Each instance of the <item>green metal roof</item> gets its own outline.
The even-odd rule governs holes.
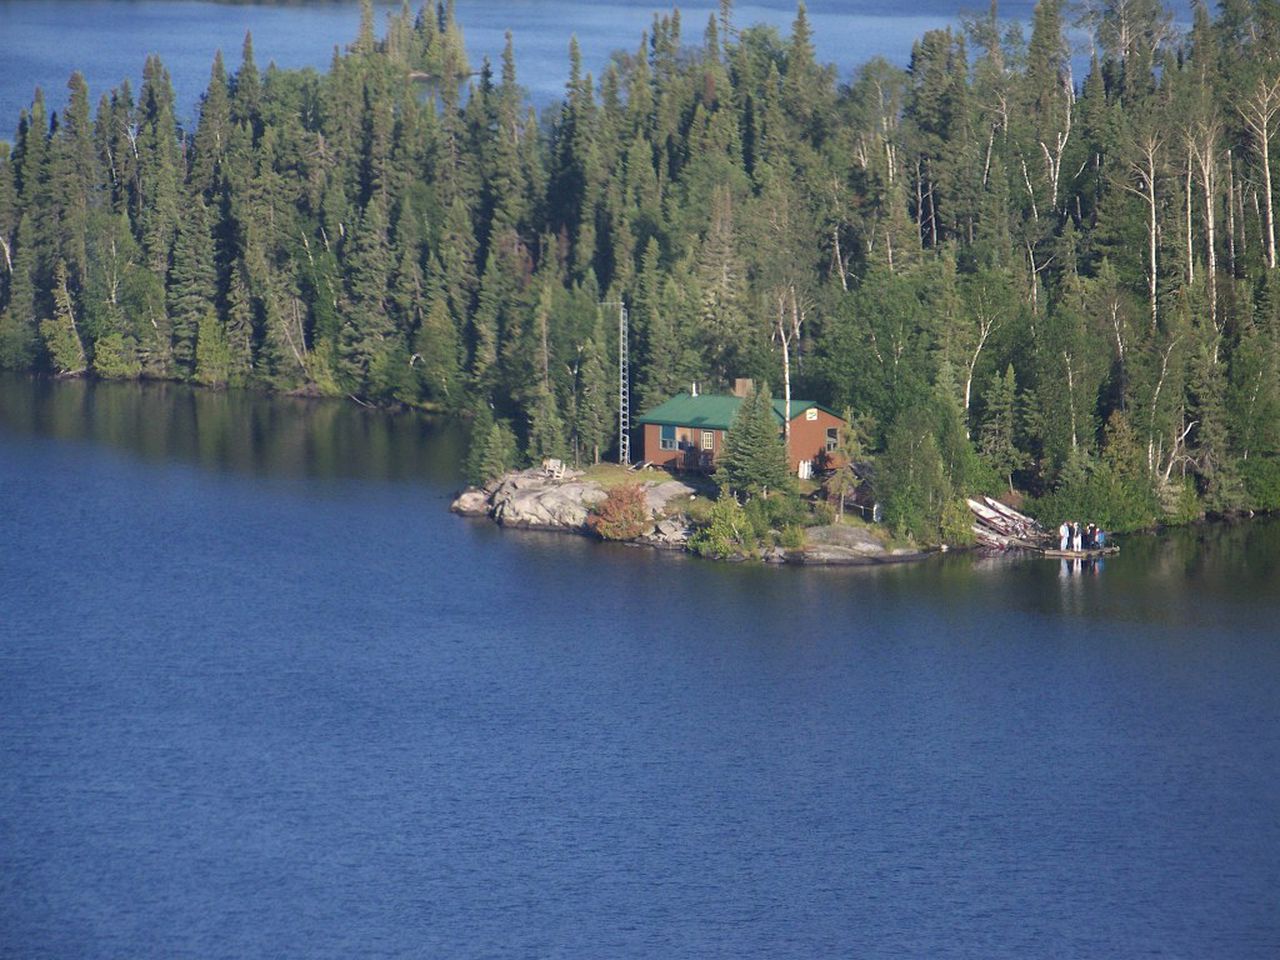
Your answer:
[[[680,393],[636,419],[637,424],[655,424],[728,430],[742,402],[741,398],[732,395],[702,394],[695,397],[687,393]],[[817,407],[835,416],[834,412],[813,401],[792,399],[791,404],[792,419],[812,407]],[[775,415],[779,423],[783,423],[785,400],[775,398],[772,402]]]

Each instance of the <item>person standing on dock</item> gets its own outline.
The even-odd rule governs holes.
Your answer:
[[[1073,523],[1072,537],[1073,549],[1078,550],[1082,549],[1081,523],[1077,521]]]
[[[1069,523],[1064,520],[1060,526],[1059,530],[1060,540],[1060,549],[1063,551],[1069,550],[1071,531]]]

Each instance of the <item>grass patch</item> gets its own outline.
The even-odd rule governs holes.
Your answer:
[[[660,483],[670,478],[664,471],[654,470],[632,470],[615,463],[602,462],[585,468],[583,480],[597,483],[606,490],[627,484],[650,485]]]

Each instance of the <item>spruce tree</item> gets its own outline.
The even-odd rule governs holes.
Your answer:
[[[215,307],[217,292],[217,278],[212,237],[209,230],[207,210],[198,195],[185,204],[185,214],[179,221],[167,293],[169,315],[172,321],[174,359],[182,376],[191,377],[195,370],[197,336],[201,324]]]
[[[769,491],[784,491],[790,487],[790,474],[787,453],[781,438],[781,425],[774,409],[767,383],[763,383],[742,402],[726,435],[715,476],[717,483],[737,493],[749,496],[753,494],[767,495]]]
[[[1014,493],[1013,474],[1022,467],[1025,459],[1016,444],[1016,399],[1017,385],[1013,366],[1009,364],[1003,376],[994,374],[985,397],[985,413],[979,438],[979,449],[989,465],[997,474],[1005,479],[1010,493]]]
[[[579,361],[574,419],[575,450],[579,458],[589,458],[591,463],[599,463],[602,452],[607,446],[616,425],[615,391],[606,371],[606,357],[599,341],[600,331],[584,345]]]
[[[462,402],[464,385],[461,368],[461,346],[459,336],[448,306],[448,299],[439,281],[437,273],[429,288],[425,310],[414,340],[416,363],[423,396],[430,401],[443,407],[454,407]]]

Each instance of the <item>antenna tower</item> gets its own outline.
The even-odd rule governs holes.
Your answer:
[[[618,330],[619,343],[618,356],[618,398],[619,464],[630,465],[630,433],[631,427],[630,402],[629,339],[629,318],[627,308],[621,300],[603,303],[602,306],[615,306],[619,309]]]

